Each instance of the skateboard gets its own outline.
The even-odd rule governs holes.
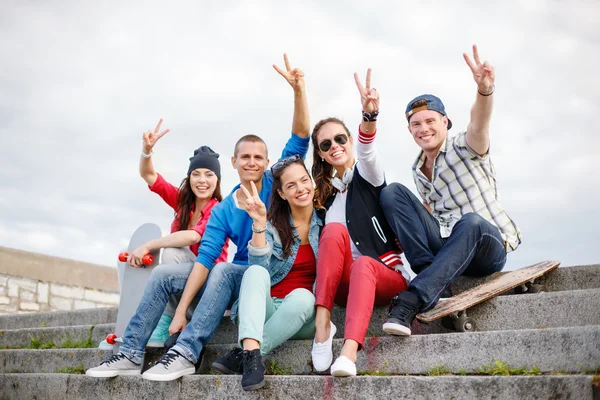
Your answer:
[[[108,344],[114,344],[113,351],[116,355],[120,346],[119,340],[115,342],[115,338],[121,338],[131,318],[135,313],[142,297],[146,286],[147,281],[153,268],[158,265],[160,250],[156,250],[144,256],[143,261],[144,265],[141,267],[133,267],[121,260],[127,260],[123,253],[119,254],[119,259],[118,268],[123,271],[121,283],[120,297],[115,332],[107,337]],[[127,249],[127,253],[131,253],[139,246],[151,240],[160,238],[162,234],[160,227],[151,223],[147,223],[140,226],[132,235]]]
[[[504,273],[491,280],[445,300],[441,300],[434,308],[428,311],[417,315],[417,319],[422,322],[428,323],[441,318],[450,316],[454,329],[460,332],[477,331],[475,321],[467,315],[467,310],[476,305],[508,291],[514,288],[516,293],[536,293],[548,291],[544,285],[538,282],[538,278],[550,271],[555,269],[561,264],[556,261],[545,261],[513,271]]]

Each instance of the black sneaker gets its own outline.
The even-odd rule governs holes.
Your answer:
[[[243,363],[242,388],[246,391],[255,390],[263,387],[265,383],[264,376],[267,369],[260,353],[260,348],[255,350],[247,351],[243,351]]]
[[[240,348],[236,348],[231,351],[225,355],[221,357],[212,363],[212,367],[222,373],[227,374],[242,374],[243,371],[242,366],[243,350]]]
[[[408,291],[403,291],[396,295],[391,301],[388,317],[383,325],[383,329],[386,333],[394,335],[409,336],[411,335],[411,325],[414,320],[416,315],[420,309],[421,303],[417,295]]]

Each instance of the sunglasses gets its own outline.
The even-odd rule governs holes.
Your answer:
[[[275,174],[282,169],[293,163],[298,162],[296,161],[301,160],[301,157],[297,154],[291,156],[284,158],[280,160],[271,167],[271,171],[274,175]]]
[[[321,152],[328,152],[332,145],[332,141],[330,139],[326,139],[319,143],[319,148]],[[346,144],[348,140],[348,136],[345,134],[338,134],[334,136],[333,140],[337,143],[341,145],[342,145]]]

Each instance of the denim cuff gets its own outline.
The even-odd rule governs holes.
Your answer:
[[[128,348],[122,345],[119,349],[119,353],[123,354],[124,355],[134,363],[137,364],[141,365],[143,362],[144,355],[144,351],[133,350]]]
[[[185,347],[179,344],[177,344],[170,349],[173,350],[177,352],[183,356],[189,361],[193,364],[196,364],[197,360],[197,359],[191,351]]]
[[[259,247],[254,247],[249,240],[248,245],[248,254],[254,256],[264,256],[270,254],[271,250],[270,246],[268,242],[265,246]]]

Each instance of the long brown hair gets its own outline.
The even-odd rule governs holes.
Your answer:
[[[324,125],[328,123],[333,123],[341,125],[350,139],[351,135],[345,124],[339,118],[331,117],[319,121],[314,127],[311,137],[313,146],[313,155],[312,176],[316,186],[315,191],[315,203],[318,208],[323,208],[327,199],[330,197],[333,192],[333,187],[331,183],[334,169],[332,165],[321,159],[319,152],[319,147],[318,138],[319,132]]]
[[[289,203],[280,196],[279,192],[282,188],[281,176],[286,169],[295,164],[302,165],[306,172],[310,176],[309,172],[301,158],[300,158],[280,168],[273,172],[273,183],[270,203],[270,207],[267,214],[267,218],[277,231],[281,240],[283,251],[283,255],[288,258],[291,254],[291,250],[295,237],[293,230],[294,226],[290,224],[291,210]]]
[[[175,218],[178,222],[179,227],[178,231],[188,230],[192,208],[196,201],[196,197],[192,190],[189,182],[191,173],[185,178],[183,180],[179,188],[177,199],[177,205],[175,214]],[[221,182],[219,178],[212,196],[212,198],[222,202],[221,186],[220,188]]]

